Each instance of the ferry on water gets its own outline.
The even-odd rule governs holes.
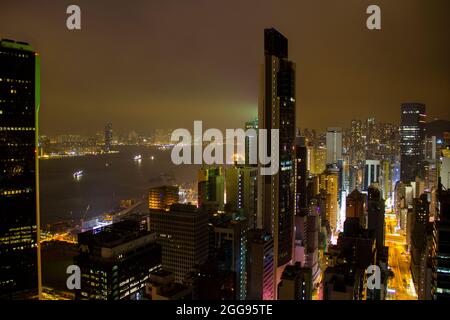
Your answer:
[[[76,171],[73,175],[74,178],[76,179],[80,179],[83,175],[83,170],[78,170],[80,171]]]

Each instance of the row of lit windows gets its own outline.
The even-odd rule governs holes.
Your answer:
[[[10,245],[24,243],[32,243],[34,239],[24,239],[22,240],[3,241],[0,241],[0,244],[5,245]],[[22,247],[14,248],[12,249],[15,250],[19,250],[19,249],[23,250],[24,249],[23,245]]]
[[[13,82],[27,84],[31,84],[31,81],[26,80],[14,79],[5,78],[5,79],[0,78],[0,82],[4,81],[5,82]]]
[[[35,128],[33,127],[0,127],[0,131],[35,131]]]
[[[31,143],[20,143],[22,144],[14,143],[7,143],[6,146],[11,147],[28,147],[26,146],[30,147],[35,145]],[[0,139],[0,142],[4,142],[4,139]]]
[[[24,158],[19,158],[21,159],[0,159],[0,162],[21,162],[25,160]]]
[[[412,111],[404,111],[401,113],[406,114],[417,114],[420,112],[418,110],[414,110]]]
[[[28,54],[20,54],[19,52],[19,54],[7,51],[0,51],[0,54],[7,55],[7,56],[11,56],[23,58],[28,58],[31,56]]]
[[[32,226],[25,226],[14,228],[9,229],[10,232],[21,231],[23,230],[36,229],[36,226],[34,225]]]
[[[6,196],[7,195],[14,195],[26,193],[30,193],[31,191],[31,189],[23,189],[21,190],[9,190],[0,192],[0,195]]]
[[[8,239],[13,239],[29,238],[32,233],[33,235],[33,231],[29,229],[27,230],[11,232],[8,232],[5,237],[0,238],[1,241],[5,241]]]

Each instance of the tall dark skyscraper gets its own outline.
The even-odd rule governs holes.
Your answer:
[[[162,266],[166,270],[174,273],[175,278],[175,282],[182,283],[185,279],[187,274],[193,271],[194,266],[203,264],[206,260],[208,256],[208,214],[202,211],[198,211],[194,205],[173,204],[169,211],[152,211],[150,215],[151,227],[153,231],[157,233],[157,242],[161,244],[162,260]]]
[[[307,214],[307,206],[308,208],[307,198],[307,149],[305,141],[305,137],[296,136],[296,144],[295,151],[296,149],[295,170],[295,214],[303,216]]]
[[[105,126],[104,138],[105,142],[104,145],[105,152],[107,152],[111,151],[111,149],[113,137],[112,123],[107,123]]]
[[[368,189],[368,229],[373,231],[376,238],[376,242],[377,250],[381,252],[384,246],[385,242],[385,204],[380,191],[377,187],[371,186]]]
[[[448,190],[444,191],[440,188],[439,193],[440,211],[438,225],[437,227],[438,231],[438,245],[436,257],[436,265],[437,269],[436,276],[436,287],[435,299],[440,300],[450,300],[450,191]]]
[[[39,56],[29,44],[7,40],[1,40],[0,45],[0,298],[9,299],[19,299],[37,297],[40,286],[40,270],[38,242],[37,236],[39,232],[39,200],[37,148],[38,114],[40,103],[40,64]]]
[[[401,173],[400,178],[402,182],[407,183],[415,180],[416,176],[420,175],[420,169],[422,162],[424,159],[425,137],[425,127],[426,113],[424,104],[416,103],[405,103],[401,105],[400,141],[401,155]]]
[[[274,259],[276,274],[275,289],[276,293],[277,282],[281,277],[282,270],[277,270],[277,267],[282,267],[292,259],[293,241],[293,231],[295,204],[294,188],[295,132],[296,122],[295,103],[295,64],[288,60],[288,40],[275,29],[265,29],[264,34],[265,58],[262,73],[259,112],[259,129],[265,129],[269,130],[268,134],[267,145],[271,153],[279,151],[279,169],[277,174],[273,175],[260,176],[258,188],[258,205],[259,227],[263,228],[269,233],[273,235],[274,243]],[[270,129],[279,129],[279,149],[275,150],[271,145]]]

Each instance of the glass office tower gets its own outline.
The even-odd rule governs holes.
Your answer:
[[[38,297],[40,285],[40,270],[38,242],[37,236],[39,232],[39,201],[37,147],[37,139],[40,81],[39,56],[29,44],[8,40],[1,40],[0,45],[0,299],[25,299]]]

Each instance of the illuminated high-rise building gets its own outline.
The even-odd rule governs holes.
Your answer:
[[[218,256],[219,264],[219,269],[227,271],[231,271],[235,273],[235,278],[236,298],[239,300],[245,300],[247,295],[247,245],[248,223],[247,219],[236,218],[216,225],[214,228],[215,240],[215,249]]]
[[[150,273],[161,269],[161,247],[156,244],[156,236],[138,221],[124,220],[105,227],[101,230],[91,230],[78,235],[79,253],[74,259],[76,265],[80,267],[81,275],[81,287],[75,291],[76,299],[85,300],[140,300],[144,297],[146,284],[150,279]]]
[[[421,172],[420,168],[424,159],[425,139],[425,127],[426,113],[424,104],[416,103],[405,103],[401,105],[400,141],[401,163],[401,171],[400,178],[402,182],[407,183],[415,180],[416,176],[419,176]]]
[[[250,165],[250,160],[249,156],[250,152],[250,146],[253,142],[256,146],[257,144],[258,124],[258,119],[256,118],[255,120],[249,121],[245,123],[245,130],[254,129],[256,134],[257,135],[250,134],[245,136],[245,163],[246,165]],[[252,166],[258,166],[253,164],[252,164]]]
[[[379,160],[367,160],[365,161],[364,170],[364,177],[363,190],[366,191],[368,190],[371,184],[380,182],[381,172],[381,165]]]
[[[256,228],[256,217],[257,205],[256,201],[257,197],[257,181],[258,169],[257,167],[236,165],[236,166],[226,168],[225,173],[226,209],[232,212],[237,212],[248,219],[248,224],[251,229]]]
[[[440,158],[440,167],[439,171],[440,179],[442,185],[446,190],[450,189],[450,150],[446,149],[445,149],[441,151],[442,156]]]
[[[224,211],[225,197],[224,193],[225,191],[225,182],[224,171],[222,167],[209,166],[205,166],[199,170],[198,187],[198,203],[199,207],[209,211],[209,207],[213,211]]]
[[[157,242],[161,245],[162,259],[162,265],[165,270],[173,272],[177,283],[182,283],[188,273],[192,272],[195,265],[199,265],[205,262],[208,256],[209,243],[208,240],[208,216],[206,212],[200,211],[193,205],[177,204],[173,204],[169,211],[150,211],[150,217],[151,229],[156,232]]]
[[[275,285],[274,254],[274,244],[272,236],[260,229],[249,230],[248,241],[248,253],[247,280],[248,284],[247,297],[248,300],[274,300],[275,296],[274,285]]]
[[[437,269],[436,276],[436,286],[435,299],[440,300],[450,300],[450,191],[439,189],[439,200],[440,206],[439,219],[437,222],[438,239],[436,257],[436,265]]]
[[[327,129],[326,138],[326,145],[327,153],[326,164],[333,164],[338,162],[338,160],[342,159],[342,128],[337,128],[331,127]]]
[[[282,267],[291,261],[293,249],[294,221],[295,206],[294,199],[294,155],[296,119],[295,70],[295,64],[288,59],[288,40],[275,29],[265,29],[264,36],[265,59],[261,74],[261,94],[259,108],[259,129],[268,129],[267,147],[271,154],[278,151],[279,157],[279,169],[276,175],[260,175],[258,185],[258,228],[262,228],[273,236],[274,246],[274,255],[277,281],[280,280],[282,271],[277,268]],[[271,143],[271,129],[279,129],[279,147],[276,151]],[[274,290],[276,294],[277,285],[275,280]]]
[[[296,137],[296,144],[295,148],[296,152],[295,167],[295,215],[305,215],[307,210],[308,205],[307,200],[307,150],[304,137]]]
[[[326,163],[327,151],[325,147],[323,146],[313,146],[310,150],[311,155],[310,158],[310,162],[309,166],[310,168],[311,174],[316,175],[322,174],[325,170],[326,168]]]
[[[104,137],[104,151],[106,152],[110,152],[112,144],[113,136],[112,124],[111,123],[107,123],[105,126]]]
[[[323,176],[325,177],[325,188],[327,195],[327,217],[331,228],[334,233],[337,229],[338,225],[338,219],[339,207],[338,203],[339,189],[339,170],[335,165],[328,167],[326,172]]]
[[[0,40],[0,47],[0,222],[0,299],[20,299],[36,297],[40,294],[40,262],[38,240],[40,219],[39,214],[39,192],[37,147],[38,125],[38,115],[40,104],[40,57],[29,44],[7,40]]]
[[[365,196],[356,189],[350,193],[346,200],[346,218],[357,218],[360,222],[360,226],[364,228],[366,225],[365,209],[365,205],[366,201]]]
[[[366,126],[367,134],[366,138],[367,144],[371,144],[375,142],[374,140],[377,138],[377,127],[376,122],[374,117],[369,117],[368,119],[367,117]]]
[[[149,210],[164,210],[169,211],[171,204],[178,203],[179,199],[179,186],[160,186],[158,187],[154,187],[149,189],[148,206]]]

